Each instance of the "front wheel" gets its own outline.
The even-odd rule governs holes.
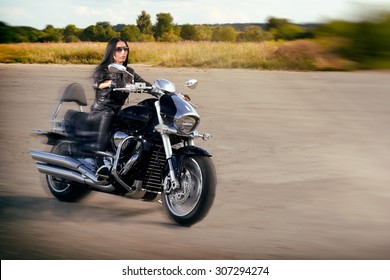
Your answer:
[[[211,208],[214,200],[216,188],[216,174],[214,166],[210,158],[206,156],[192,155],[183,158],[183,159],[180,165],[180,171],[177,179],[180,181],[180,189],[167,194],[163,193],[162,196],[162,202],[170,217],[178,223],[185,226],[189,226],[203,219]]]
[[[61,201],[70,202],[77,202],[83,198],[91,192],[85,185],[75,182],[53,176],[49,175],[46,175],[46,179],[48,188],[55,198]],[[66,141],[62,141],[53,146],[51,153],[67,156],[73,156],[77,153],[77,149],[74,144]]]

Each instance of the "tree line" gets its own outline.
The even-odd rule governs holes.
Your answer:
[[[10,26],[3,22],[0,22],[0,43],[41,42],[78,42],[82,41],[99,42],[107,42],[111,37],[119,36],[130,42],[152,42],[156,41],[161,42],[196,41],[231,42],[258,42],[268,40],[291,40],[307,38],[311,38],[314,36],[313,32],[301,26],[293,24],[286,19],[273,17],[269,18],[266,24],[247,24],[241,30],[239,26],[233,24],[219,25],[193,25],[189,24],[179,25],[175,24],[173,18],[170,13],[160,13],[156,15],[156,20],[153,25],[151,17],[147,12],[143,11],[137,17],[135,25],[127,24],[123,24],[111,25],[108,21],[100,22],[83,29],[73,24],[69,24],[64,28],[56,28],[52,25],[48,25],[43,30],[22,26],[16,27]]]

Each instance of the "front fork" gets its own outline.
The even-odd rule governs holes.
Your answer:
[[[172,148],[168,132],[170,131],[170,128],[164,124],[161,115],[160,105],[160,101],[159,100],[155,102],[155,106],[159,123],[155,128],[160,134],[163,142],[165,154],[169,169],[169,181],[167,182],[164,181],[164,193],[169,194],[173,190],[177,190],[180,188],[180,184],[177,178],[176,177],[175,170],[172,161],[172,154],[173,156]]]

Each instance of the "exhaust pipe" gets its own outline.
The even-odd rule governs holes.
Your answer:
[[[85,166],[79,161],[70,157],[55,154],[51,153],[33,150],[30,153],[33,159],[37,161],[36,166],[39,172],[48,175],[54,176],[65,179],[88,185],[99,189],[106,192],[110,192],[116,189],[105,181],[99,181],[96,176],[94,172]],[[49,164],[54,165],[54,166],[46,165]]]
[[[44,174],[53,176],[72,181],[82,184],[91,186],[105,192],[111,192],[116,189],[110,184],[104,185],[102,184],[107,182],[104,181],[98,181],[95,174],[87,174],[93,178],[85,178],[82,174],[69,170],[63,169],[59,167],[51,166],[41,163],[37,163],[36,166],[38,171]]]
[[[33,159],[38,162],[47,163],[58,166],[60,166],[73,170],[78,170],[78,167],[83,164],[79,161],[70,157],[64,156],[42,151],[32,150],[30,153]]]
[[[79,183],[84,184],[86,183],[84,178],[80,175],[82,174],[69,170],[67,170],[56,167],[51,166],[41,163],[37,163],[36,166],[39,172],[43,173],[44,174],[53,176],[72,181]]]

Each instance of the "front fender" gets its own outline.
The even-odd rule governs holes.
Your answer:
[[[205,150],[199,147],[195,146],[184,146],[175,151],[174,150],[174,155],[178,155],[182,156],[189,155],[198,155],[211,157],[212,155]]]
[[[185,146],[173,151],[173,156],[172,154],[171,161],[176,175],[178,175],[180,170],[182,160],[185,156],[194,155],[205,156],[209,157],[213,156],[210,153],[203,149],[199,147],[193,146]],[[169,169],[167,165],[165,176],[169,173]]]

